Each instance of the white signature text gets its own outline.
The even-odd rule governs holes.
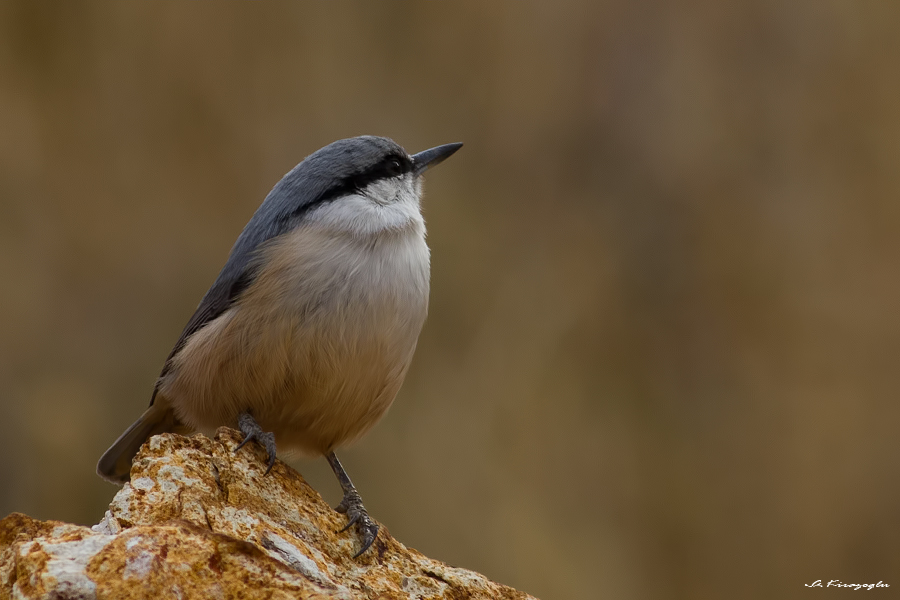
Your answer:
[[[864,584],[844,583],[839,580],[831,580],[824,584],[822,580],[817,580],[811,584],[803,584],[807,587],[818,587],[822,588],[826,587],[849,588],[856,590],[864,589],[869,590],[876,588],[886,588],[891,586],[881,581],[874,584]]]

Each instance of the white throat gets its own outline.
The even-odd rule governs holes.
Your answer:
[[[383,233],[398,232],[411,229],[424,236],[425,227],[420,208],[421,189],[421,180],[410,173],[402,176],[378,180],[370,184],[361,190],[326,203],[310,212],[305,219],[310,226],[314,227],[318,226],[336,232],[346,233],[356,237],[367,237]]]

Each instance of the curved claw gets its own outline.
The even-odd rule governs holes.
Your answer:
[[[370,521],[367,516],[366,520],[368,524],[361,525],[362,541],[362,547],[352,558],[356,558],[363,554],[374,542],[377,536],[379,530],[378,526]]]
[[[255,435],[251,434],[252,435],[245,435],[244,439],[241,441],[239,445],[235,447],[234,451],[235,453],[239,450],[245,445],[249,442],[257,438],[256,437]]]
[[[346,525],[337,532],[343,533],[355,524],[360,521],[361,516],[358,513],[351,517],[348,521]]]
[[[265,472],[265,476],[269,474],[275,464],[276,460],[276,453],[274,449],[274,435],[273,438],[272,444],[273,448],[269,452],[268,445],[266,445],[267,451],[269,455],[269,459],[267,468]],[[268,435],[272,435],[271,433]]]

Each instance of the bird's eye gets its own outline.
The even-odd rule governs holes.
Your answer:
[[[389,169],[393,175],[397,175],[401,173],[402,169],[402,165],[399,159],[394,158],[390,160],[389,165]]]

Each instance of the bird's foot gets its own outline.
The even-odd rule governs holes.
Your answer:
[[[355,524],[358,528],[362,543],[361,548],[353,557],[354,559],[364,553],[373,543],[377,536],[379,529],[378,525],[370,518],[355,487],[333,451],[328,453],[326,457],[338,480],[344,493],[343,499],[335,510],[348,516],[348,523],[340,531],[345,531]]]
[[[271,470],[275,463],[276,457],[276,446],[274,434],[270,432],[264,432],[249,412],[239,414],[238,421],[239,428],[244,437],[242,441],[235,449],[235,453],[246,444],[252,440],[256,440],[266,451],[268,455],[268,464],[265,473],[268,474]]]
[[[356,490],[352,489],[345,494],[341,502],[335,509],[335,510],[348,516],[348,522],[339,532],[345,531],[355,524],[361,536],[362,545],[360,550],[355,554],[353,558],[357,557],[364,553],[372,544],[376,539],[379,529],[378,525],[370,518],[363,504],[360,496]]]

